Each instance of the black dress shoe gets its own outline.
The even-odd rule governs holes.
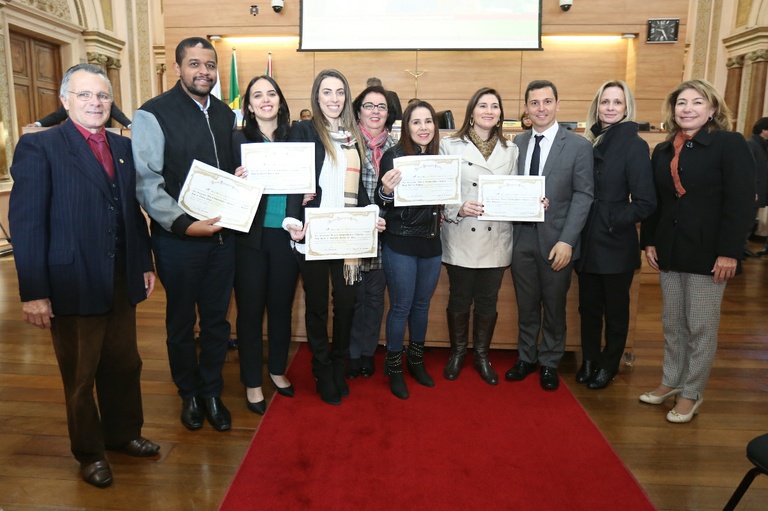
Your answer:
[[[206,416],[211,425],[218,431],[226,431],[231,429],[231,416],[229,411],[223,403],[219,396],[213,397],[203,398],[206,411]]]
[[[556,390],[559,385],[559,380],[557,372],[555,368],[544,366],[541,367],[540,384],[543,390]]]
[[[360,375],[367,378],[372,376],[375,372],[374,356],[368,356],[362,355],[361,360]]]
[[[276,382],[272,378],[270,374],[271,382],[275,389],[278,394],[286,397],[293,398],[295,394],[295,390],[292,384],[286,387],[279,387]]]
[[[202,399],[198,396],[193,396],[195,397],[184,399],[183,401],[180,419],[184,426],[191,430],[196,430],[202,427],[205,414],[204,405]]]
[[[136,457],[149,457],[156,456],[160,450],[160,446],[143,437],[140,437],[122,445],[114,446],[106,446],[106,450],[118,452],[126,455]]]
[[[533,373],[536,369],[536,364],[527,362],[519,359],[512,368],[506,372],[505,377],[506,381],[519,381],[525,379],[529,374]]]
[[[579,383],[586,383],[591,380],[598,370],[598,363],[595,361],[587,360],[585,359],[576,375],[576,381]]]
[[[85,482],[99,488],[106,488],[112,484],[113,480],[111,469],[107,460],[101,460],[88,464],[81,464],[81,476]]]
[[[587,385],[587,389],[597,390],[606,388],[611,382],[614,378],[616,374],[616,371],[612,371],[605,369],[601,368],[590,380]]]

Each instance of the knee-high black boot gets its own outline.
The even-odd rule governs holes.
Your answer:
[[[444,370],[444,377],[449,380],[453,380],[457,379],[462,369],[467,350],[469,325],[469,312],[463,313],[452,313],[446,309],[449,337],[451,348],[451,354]]]
[[[402,367],[402,351],[395,352],[391,351],[387,351],[385,363],[385,373],[389,378],[391,392],[397,397],[401,399],[408,399],[409,393],[405,383]]]
[[[491,316],[480,315],[475,312],[473,322],[474,358],[474,365],[483,380],[490,385],[498,385],[498,377],[496,373],[493,369],[488,359],[489,350],[496,324],[498,314]]]
[[[411,341],[408,348],[407,365],[410,373],[417,381],[420,384],[427,387],[434,387],[434,382],[430,375],[427,373],[423,363],[424,343],[418,343]]]

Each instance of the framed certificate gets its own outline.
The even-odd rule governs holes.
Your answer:
[[[179,195],[179,206],[188,214],[200,220],[221,216],[221,220],[216,225],[242,232],[248,232],[250,228],[262,196],[262,185],[240,178],[194,159]]]
[[[394,188],[394,203],[395,207],[406,206],[461,204],[461,156],[436,156],[407,156],[394,159],[393,166],[401,171],[402,181]]]
[[[479,175],[478,201],[483,204],[484,215],[479,216],[477,220],[493,220],[539,222],[544,221],[545,217],[544,207],[542,201],[545,196],[545,176],[493,175]]]
[[[274,143],[253,143],[241,145],[241,160],[248,172],[248,181],[261,183],[265,194],[302,194],[315,192],[315,158],[314,143],[296,143],[276,142]]]
[[[376,257],[378,248],[378,234],[377,225],[379,209],[375,204],[364,207],[334,208],[305,208],[305,221],[307,226],[305,238],[306,242],[306,260],[316,260]]]

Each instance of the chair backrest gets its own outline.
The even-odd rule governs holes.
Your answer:
[[[444,111],[436,112],[438,128],[443,129],[455,129],[455,124],[453,115],[451,110],[446,110]]]

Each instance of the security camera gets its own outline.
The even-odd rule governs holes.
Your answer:
[[[271,0],[271,5],[274,12],[279,13],[283,10],[284,4],[284,0]]]
[[[560,9],[565,12],[569,11],[573,3],[573,0],[559,0]],[[274,1],[273,4],[274,6]]]

